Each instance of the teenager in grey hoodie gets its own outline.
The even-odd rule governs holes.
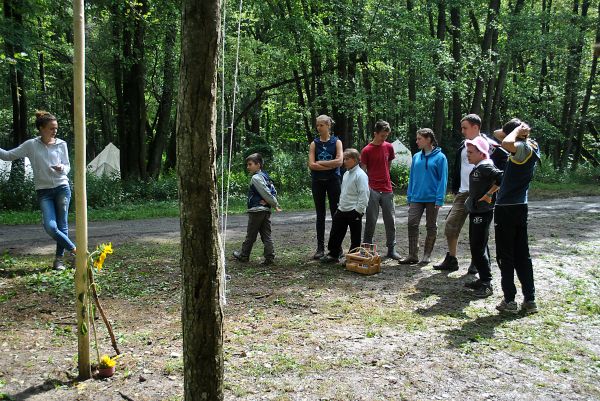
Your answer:
[[[45,111],[36,111],[36,127],[39,131],[40,136],[26,141],[16,148],[8,151],[0,148],[0,160],[11,161],[26,157],[30,159],[34,177],[34,184],[42,213],[44,229],[57,243],[53,268],[57,270],[64,270],[63,258],[65,250],[74,254],[76,250],[75,244],[68,238],[68,214],[71,192],[67,175],[70,170],[70,166],[66,141],[56,138],[58,126],[56,117]]]

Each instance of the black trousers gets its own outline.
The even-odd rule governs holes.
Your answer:
[[[320,250],[324,248],[325,223],[326,209],[326,197],[328,198],[330,211],[332,218],[338,206],[341,189],[341,184],[339,176],[333,176],[329,179],[319,180],[312,179],[312,191],[316,212],[316,221],[317,245]]]
[[[493,209],[488,212],[477,214],[473,213],[469,214],[469,240],[472,262],[476,267],[479,274],[479,278],[482,282],[487,283],[491,282],[492,277],[488,243],[489,235],[489,228],[493,218]]]
[[[328,247],[329,255],[333,257],[338,257],[343,253],[342,246],[342,242],[347,232],[348,226],[350,229],[351,241],[350,250],[361,245],[362,221],[362,215],[354,210],[348,212],[344,212],[337,210],[334,215],[328,243]]]
[[[524,301],[535,301],[535,293],[533,268],[528,245],[527,220],[528,216],[528,204],[495,206],[495,229],[497,260],[501,273],[501,281],[504,297],[507,302],[514,301],[517,292],[514,280],[515,271],[521,284]]]

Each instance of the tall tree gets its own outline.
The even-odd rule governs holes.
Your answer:
[[[577,104],[579,81],[582,53],[585,36],[587,14],[590,4],[590,0],[583,0],[581,4],[581,14],[579,15],[580,0],[573,0],[572,15],[572,24],[578,28],[574,38],[569,47],[569,52],[567,66],[561,123],[566,139],[563,143],[562,152],[559,163],[559,168],[565,168],[572,153],[576,122],[575,119],[578,105]]]
[[[220,24],[219,0],[183,0],[182,15],[181,61],[179,87],[177,131],[177,169],[179,177],[179,188],[181,219],[181,255],[183,303],[182,310],[184,368],[184,400],[223,400],[223,314],[221,302],[221,283],[222,265],[218,231],[219,227],[216,180],[216,79]]]
[[[436,33],[436,37],[439,43],[439,49],[436,53],[434,59],[434,64],[437,64],[437,73],[436,94],[434,102],[434,131],[440,143],[444,137],[444,131],[445,115],[444,111],[445,103],[444,83],[445,79],[445,70],[441,58],[441,54],[443,50],[443,44],[445,40],[446,32],[446,5],[445,0],[439,0],[438,5],[438,16]]]
[[[164,32],[163,52],[164,52],[163,64],[162,91],[159,101],[154,135],[151,139],[148,154],[148,175],[156,179],[160,173],[162,158],[171,130],[172,112],[174,98],[173,89],[175,82],[175,70],[177,62],[177,58],[175,54],[175,44],[178,30],[170,26]],[[173,7],[167,5],[164,20],[174,21],[176,12]]]
[[[27,139],[27,98],[25,72],[25,64],[21,56],[24,52],[22,41],[24,32],[23,14],[21,9],[22,3],[14,0],[4,0],[3,7],[5,22],[3,33],[6,51],[10,61],[8,67],[9,71],[8,78],[12,103],[12,146],[15,147],[19,145]],[[19,182],[24,180],[24,165],[22,159],[12,162],[10,178]]]
[[[457,6],[453,6],[450,11],[451,17],[452,54],[454,63],[451,75],[453,85],[452,86],[452,134],[456,134],[460,132],[460,121],[462,117],[461,97],[459,81],[460,77],[461,61],[461,29],[460,8]]]
[[[484,94],[485,83],[489,73],[489,65],[485,65],[491,61],[492,53],[492,48],[494,39],[497,35],[497,21],[500,10],[500,0],[489,0],[486,28],[483,39],[481,43],[481,49],[482,65],[479,69],[477,76],[473,99],[470,110],[470,113],[481,114],[482,106],[482,102]]]

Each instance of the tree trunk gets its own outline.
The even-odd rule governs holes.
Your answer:
[[[486,28],[481,46],[481,57],[484,59],[490,59],[490,53],[494,36],[497,31],[497,23],[500,7],[500,0],[489,0]],[[485,69],[481,69],[478,73],[472,102],[470,110],[471,113],[480,114],[481,112],[481,105],[484,93],[484,85],[488,73]]]
[[[490,115],[485,124],[485,132],[491,133],[496,128],[500,126],[500,109],[503,91],[506,81],[509,63],[513,56],[511,41],[517,28],[515,25],[514,18],[519,15],[523,8],[525,0],[517,0],[511,14],[511,20],[509,24],[505,48],[507,49],[506,53],[499,63],[499,70],[492,102]]]
[[[120,150],[120,167],[122,179],[126,177],[128,168],[130,148],[125,126],[125,110],[123,90],[123,66],[121,60],[120,49],[122,49],[122,39],[123,23],[120,16],[121,14],[117,2],[113,2],[111,6],[112,20],[113,59],[113,78],[116,102],[116,119],[117,135],[118,139],[117,144]]]
[[[581,65],[581,58],[585,35],[587,15],[590,0],[583,0],[581,10],[581,15],[582,19],[579,23],[578,13],[579,5],[579,0],[573,0],[573,23],[579,25],[580,29],[577,36],[574,41],[570,46],[567,67],[561,124],[566,139],[561,148],[564,149],[561,155],[559,166],[560,169],[564,169],[572,152],[572,148],[575,132],[575,127],[576,123],[575,119],[577,108],[577,98]]]
[[[542,9],[541,18],[542,16],[541,34],[542,38],[548,35],[550,30],[549,26],[549,22],[552,4],[552,0],[542,0]],[[538,94],[541,95],[548,86],[546,82],[546,78],[548,74],[548,58],[546,53],[544,49],[542,49],[542,60],[540,74],[540,80],[538,90]]]
[[[577,168],[582,154],[583,146],[583,137],[585,129],[587,125],[587,116],[593,88],[597,72],[597,68],[599,53],[596,51],[593,56],[590,74],[582,104],[579,120],[577,126],[577,135],[576,142],[574,145],[575,149],[572,167],[574,172]],[[597,18],[597,26],[596,30],[595,43],[600,43],[600,18]],[[600,1],[598,4],[598,15],[600,16]]]
[[[177,34],[177,29],[166,29],[164,41],[164,50],[163,85],[160,103],[159,104],[158,117],[155,134],[149,148],[148,165],[148,175],[156,179],[160,174],[162,158],[165,148],[171,127],[171,116],[173,101],[173,91],[175,75],[176,57],[174,53],[175,45]],[[167,21],[174,21],[175,17],[171,11],[167,17]]]
[[[9,82],[12,104],[12,146],[17,147],[27,139],[27,103],[25,77],[23,69],[25,67],[24,62],[15,59],[15,63],[8,63],[9,77]],[[4,38],[7,55],[12,59],[16,53],[20,53],[24,50],[22,45],[18,40],[23,37],[23,17],[20,13],[21,6],[13,0],[4,0],[3,6],[5,19],[13,25],[13,29],[19,34]],[[12,162],[11,171],[9,179],[14,182],[23,182],[24,178],[24,161],[20,159]]]
[[[451,31],[452,37],[452,54],[454,62],[454,66],[452,70],[452,135],[460,134],[461,130],[460,122],[462,118],[462,114],[460,88],[459,82],[460,76],[461,50],[460,35],[461,24],[460,17],[460,8],[456,7],[452,7],[450,12],[451,14],[451,23],[452,27]]]
[[[126,24],[123,33],[123,57],[126,62],[123,77],[124,111],[125,132],[128,142],[128,150],[126,170],[121,173],[126,178],[146,178],[146,108],[144,91],[145,87],[145,68],[144,64],[145,52],[144,42],[145,30],[145,22],[141,16],[147,12],[147,0],[141,0],[133,5],[132,14],[136,16],[133,22]]]
[[[444,84],[445,78],[445,72],[440,61],[440,58],[436,51],[434,58],[434,64],[438,65],[437,69],[438,81],[436,88],[436,94],[434,104],[434,127],[433,129],[438,140],[441,144],[444,137],[445,114],[444,110],[445,104]],[[440,0],[438,4],[437,38],[441,47],[445,40],[446,28],[446,7],[445,0]]]
[[[408,117],[409,121],[408,126],[409,131],[407,136],[411,152],[416,154],[418,148],[414,139],[416,135],[417,127],[416,103],[417,99],[416,86],[416,75],[415,62],[413,57],[409,55],[408,68]],[[407,10],[409,15],[413,13],[414,4],[412,0],[407,0]]]
[[[179,177],[179,189],[181,220],[181,240],[183,349],[184,361],[184,397],[185,401],[204,400],[223,400],[223,379],[224,367],[223,348],[222,263],[218,232],[219,225],[216,180],[216,99],[217,57],[219,49],[220,15],[219,0],[198,1],[184,0],[182,6],[181,64],[180,71],[177,128],[177,169]]]

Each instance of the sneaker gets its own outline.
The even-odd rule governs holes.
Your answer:
[[[62,271],[66,270],[66,267],[64,266],[62,258],[56,258],[53,263],[53,270],[60,271]]]
[[[471,263],[468,268],[468,274],[472,274],[473,275],[478,274],[478,271],[476,267],[473,263]]]
[[[318,248],[313,256],[314,261],[315,260],[319,260],[325,256],[324,249]]]
[[[464,287],[474,290],[477,290],[482,287],[483,284],[481,280],[479,279],[476,280],[464,283]]]
[[[499,312],[504,313],[517,314],[518,312],[518,306],[516,302],[514,301],[507,302],[503,299],[496,307],[496,308]]]
[[[530,314],[534,314],[538,312],[538,308],[536,302],[534,301],[526,301],[522,303],[521,308],[521,313],[522,313],[526,315]]]
[[[233,255],[234,258],[241,262],[248,262],[249,260],[249,258],[247,257],[242,255],[241,252],[237,251],[234,251],[232,255]]]
[[[452,256],[448,253],[447,252],[445,259],[440,264],[436,265],[434,265],[433,269],[435,270],[448,271],[452,272],[453,271],[457,271],[459,268],[458,261],[456,257]]]
[[[491,284],[487,284],[481,283],[480,287],[474,291],[473,295],[479,298],[486,298],[492,295],[493,293],[493,289]]]
[[[261,265],[266,266],[273,265],[275,263],[273,258],[265,258],[261,263]]]

